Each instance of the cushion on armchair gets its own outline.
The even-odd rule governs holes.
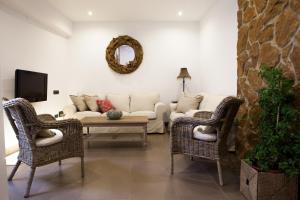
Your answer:
[[[39,147],[43,147],[55,144],[61,142],[63,139],[63,134],[60,130],[56,129],[50,129],[51,132],[55,133],[55,135],[51,137],[45,137],[47,138],[40,137],[36,138],[35,144]]]
[[[43,129],[45,130],[42,130],[37,133],[37,137],[42,138],[47,138],[55,136],[55,132],[51,131],[53,130],[47,129]]]
[[[217,138],[216,129],[214,128],[213,127],[200,125],[201,126],[196,126],[193,131],[194,137],[196,139],[202,140],[203,141],[213,142],[217,140]]]
[[[185,113],[189,111],[190,110],[194,110],[198,109],[199,105],[203,99],[203,96],[200,95],[192,96],[185,95],[181,97],[180,98],[177,105],[176,112],[183,113]]]

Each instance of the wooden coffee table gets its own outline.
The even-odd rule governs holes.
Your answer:
[[[98,117],[86,117],[81,120],[80,120],[83,126],[87,128],[87,135],[86,140],[87,142],[92,141],[97,141],[95,140],[101,141],[100,137],[91,137],[90,130],[89,132],[90,127],[142,127],[143,129],[143,145],[146,146],[147,144],[147,125],[149,121],[147,117],[145,116],[123,116],[121,119],[117,120],[110,120],[105,117],[100,116]]]

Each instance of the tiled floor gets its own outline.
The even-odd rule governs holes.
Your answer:
[[[218,184],[217,169],[215,163],[208,161],[191,161],[189,158],[179,155],[175,157],[175,173],[172,177],[169,173],[170,160],[169,155],[169,137],[166,133],[165,135],[149,135],[149,144],[147,148],[143,148],[137,144],[100,144],[91,144],[90,148],[86,150],[85,169],[86,175],[84,179],[81,179],[80,172],[80,164],[79,159],[70,159],[63,161],[61,168],[56,163],[43,167],[37,169],[31,191],[32,195],[30,199],[53,200],[163,200],[245,200],[239,192],[239,180],[238,173],[232,171],[227,168],[224,169],[224,180],[225,184],[222,188]],[[23,164],[19,169],[13,181],[9,183],[10,200],[16,200],[22,199],[26,185],[29,168]],[[9,166],[7,171],[10,172],[13,167]]]

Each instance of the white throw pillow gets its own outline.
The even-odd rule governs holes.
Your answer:
[[[84,100],[84,96],[80,96],[70,95],[70,97],[73,103],[80,112],[88,110],[88,108]]]
[[[108,94],[107,97],[107,99],[111,101],[112,105],[116,108],[116,110],[128,112],[130,112],[129,103],[129,95],[123,94]]]
[[[130,108],[131,112],[142,111],[154,111],[155,104],[159,102],[160,98],[160,95],[158,94],[131,94],[130,97]]]
[[[190,110],[196,110],[199,106],[199,105],[203,98],[204,97],[200,95],[192,96],[185,95],[185,96],[180,97],[180,98],[177,105],[176,112],[183,113],[185,113],[189,111]]]
[[[97,96],[85,96],[84,98],[85,102],[87,105],[89,109],[90,110],[94,112],[99,112],[99,107],[97,103],[97,100],[104,100],[102,99]]]

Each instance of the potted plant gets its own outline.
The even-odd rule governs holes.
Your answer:
[[[241,165],[240,190],[247,199],[252,200],[297,200],[298,180],[297,175],[299,174],[300,166],[300,110],[294,106],[295,97],[295,93],[293,89],[294,81],[285,77],[280,69],[274,67],[262,66],[261,68],[260,75],[265,82],[266,86],[259,90],[259,106],[261,110],[259,114],[259,122],[258,126],[259,140],[258,144],[247,154]]]

